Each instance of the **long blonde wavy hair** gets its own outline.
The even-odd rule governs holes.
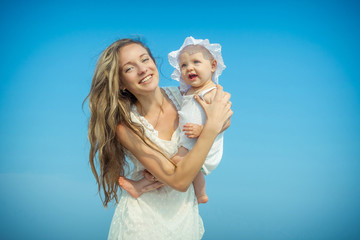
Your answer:
[[[89,100],[90,117],[88,129],[88,135],[91,147],[89,157],[91,168],[97,182],[99,194],[105,208],[111,200],[115,199],[118,203],[118,198],[117,194],[119,177],[125,174],[125,167],[128,167],[125,157],[125,150],[116,137],[116,129],[119,124],[123,124],[132,130],[146,143],[144,135],[144,130],[142,126],[131,121],[130,114],[131,105],[137,102],[136,98],[132,93],[127,90],[121,90],[122,84],[120,75],[119,52],[121,48],[130,44],[138,44],[145,48],[154,62],[156,62],[150,51],[140,40],[128,39],[120,39],[112,44],[104,50],[98,60],[92,80],[91,89],[89,94],[84,101]],[[100,194],[102,189],[104,197]]]

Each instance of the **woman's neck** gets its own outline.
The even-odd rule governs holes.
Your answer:
[[[136,105],[137,109],[140,114],[144,116],[148,115],[152,115],[153,113],[157,113],[159,112],[159,108],[162,108],[164,104],[164,97],[162,91],[159,86],[157,87],[154,92],[150,93],[146,95],[137,96],[138,101]]]

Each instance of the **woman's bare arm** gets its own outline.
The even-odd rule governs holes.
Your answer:
[[[204,109],[207,119],[202,132],[192,150],[184,157],[182,161],[178,163],[176,167],[165,157],[160,153],[143,143],[143,141],[133,132],[127,127],[120,125],[117,129],[117,136],[121,144],[133,154],[143,165],[150,173],[160,181],[179,191],[186,191],[189,186],[201,168],[212,145],[216,137],[221,130],[226,121],[231,117],[232,112],[228,103],[230,96],[228,93],[224,93],[221,86],[218,86],[218,90],[213,102],[209,104],[197,99]]]

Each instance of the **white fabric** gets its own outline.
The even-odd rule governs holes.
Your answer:
[[[193,123],[201,125],[204,125],[206,121],[206,117],[205,113],[203,109],[198,102],[194,99],[194,95],[183,95],[183,102],[181,108],[179,112],[179,125],[181,128],[187,123]],[[219,164],[221,160],[223,152],[223,131],[216,138],[203,165],[202,169],[204,174],[207,175],[216,168]],[[184,131],[181,131],[180,137],[180,141],[179,146],[183,146],[190,151],[196,143],[197,138],[191,139],[186,136]],[[208,88],[198,95],[201,97],[210,90]]]
[[[143,194],[137,199],[133,198],[124,190],[115,211],[110,228],[108,239],[111,240],[115,239],[118,240],[122,239],[131,240],[142,239],[153,240],[168,240],[172,239],[179,240],[187,239],[192,240],[196,240],[201,239],[204,232],[203,222],[199,214],[197,201],[192,184],[186,192],[179,192],[167,186]],[[168,156],[172,156],[178,151],[179,129],[175,131],[170,141],[163,140],[158,137],[158,133],[146,119],[139,114],[134,106],[131,112],[131,117],[134,122],[144,125],[145,135],[161,148]],[[175,87],[163,88],[178,110],[182,99],[178,88]],[[142,178],[143,165],[128,151],[127,156],[134,163],[134,168],[131,179],[138,180]]]
[[[180,91],[182,92],[186,92],[191,86],[187,84],[186,84],[181,75],[179,63],[179,57],[181,52],[186,46],[191,45],[200,45],[206,48],[212,55],[217,62],[217,67],[212,77],[212,81],[216,84],[218,84],[218,78],[226,67],[223,61],[223,59],[221,53],[221,45],[219,44],[210,44],[208,39],[195,39],[191,36],[186,38],[183,44],[179,50],[173,51],[168,54],[168,55],[169,62],[175,69],[171,75],[171,78],[175,80],[180,82]]]

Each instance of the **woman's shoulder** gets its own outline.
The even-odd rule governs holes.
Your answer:
[[[167,95],[175,105],[177,109],[178,110],[179,110],[182,103],[182,97],[179,88],[175,86],[169,86],[167,87],[163,87],[162,89],[164,90]]]
[[[119,142],[123,145],[125,144],[123,143],[127,141],[127,137],[130,133],[130,129],[123,123],[119,124],[118,124],[116,128],[116,137]]]
[[[133,103],[130,107],[129,115],[130,117],[130,121],[135,124],[140,125],[147,127],[148,127],[149,123],[146,121],[144,121],[144,118],[139,114],[135,105]],[[116,135],[119,141],[120,140],[122,139],[122,137],[126,136],[131,132],[133,132],[134,131],[130,129],[130,127],[123,122],[119,124],[118,124],[116,128]]]
[[[161,88],[168,92],[170,92],[174,94],[179,94],[181,95],[179,88],[180,87],[174,86],[165,86],[167,87],[163,87]]]

